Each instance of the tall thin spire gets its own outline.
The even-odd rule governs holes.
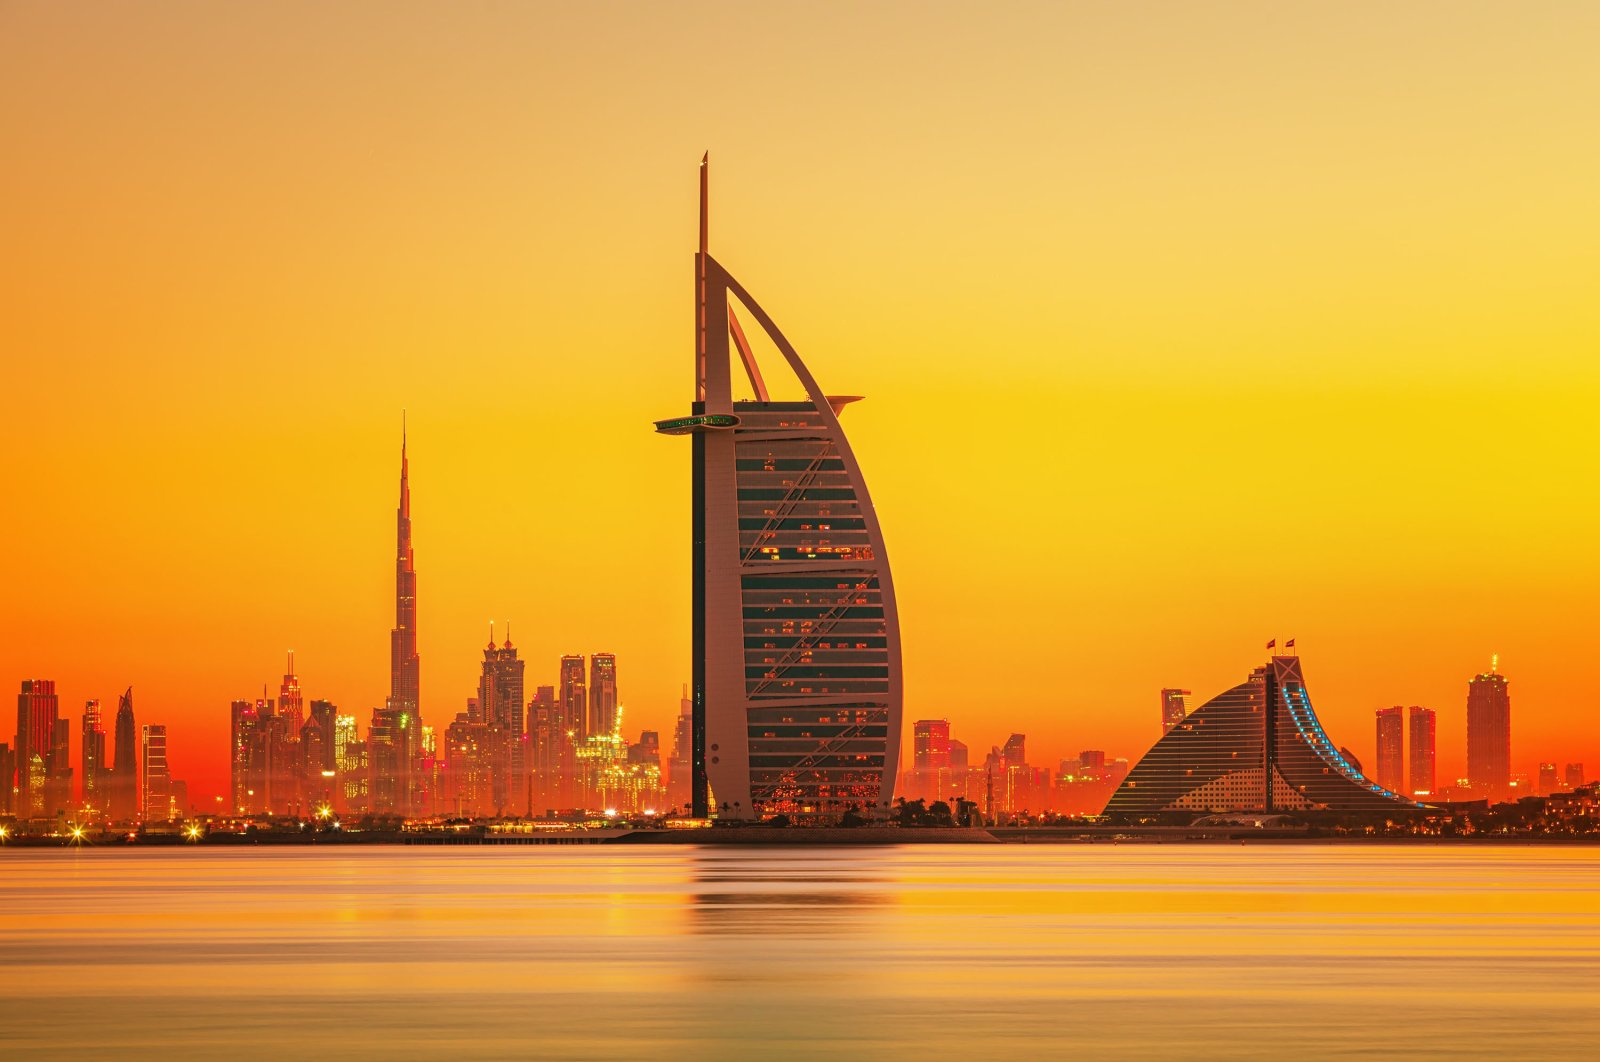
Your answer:
[[[697,291],[696,389],[695,402],[704,402],[706,398],[707,344],[707,270],[709,222],[709,151],[703,155],[699,173],[699,248],[696,265]]]
[[[391,686],[383,717],[391,735],[385,763],[373,773],[382,785],[381,796],[375,796],[375,803],[384,811],[410,815],[417,807],[421,795],[414,772],[421,750],[421,724],[417,638],[417,586],[412,534],[409,480],[408,440],[406,413],[403,409],[399,504],[396,511],[395,624],[391,632]]]

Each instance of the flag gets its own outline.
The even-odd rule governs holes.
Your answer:
[[[1269,641],[1266,645],[1267,650],[1273,649],[1276,645],[1276,640],[1274,639]]]
[[[1293,648],[1295,645],[1295,639],[1290,638],[1285,644],[1285,648]]]

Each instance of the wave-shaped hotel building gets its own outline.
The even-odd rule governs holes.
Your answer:
[[[752,820],[779,815],[826,820],[852,810],[882,813],[892,798],[902,716],[900,641],[894,590],[883,538],[858,462],[840,425],[839,414],[856,397],[827,396],[767,313],[708,252],[707,162],[702,159],[700,175],[700,250],[696,257],[695,397],[688,416],[656,422],[657,432],[692,437],[693,521],[692,803],[695,815]],[[774,401],[738,314],[745,311],[775,347],[805,394],[803,401]],[[736,352],[754,398],[734,401],[732,359]]]
[[[1130,772],[1105,808],[1108,815],[1148,815],[1164,812],[1292,812],[1315,811],[1368,812],[1419,810],[1426,806],[1368,780],[1357,764],[1328,738],[1314,712],[1298,656],[1276,656],[1241,683],[1200,706],[1161,738]]]

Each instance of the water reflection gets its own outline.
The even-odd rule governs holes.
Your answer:
[[[892,902],[889,878],[883,872],[883,867],[861,860],[853,850],[820,850],[810,857],[802,850],[773,848],[752,850],[707,848],[690,850],[694,886],[691,892],[689,931],[701,934],[751,935],[760,933],[778,935],[812,934],[840,928],[868,909]]]
[[[1586,1052],[1600,1029],[1600,851],[1583,848],[1234,847],[911,847],[892,849],[529,848],[0,851],[0,967],[7,975],[4,1058],[106,1056],[276,1058],[292,1055],[390,1058],[440,1052],[455,1057],[815,1056],[976,1058],[999,1054],[1278,1057],[1287,1054],[1448,1052],[1464,1056]]]

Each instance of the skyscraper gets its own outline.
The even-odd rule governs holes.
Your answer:
[[[562,724],[579,742],[588,735],[588,705],[587,682],[585,671],[585,658],[581,655],[566,655],[561,658],[559,688]]]
[[[1412,797],[1425,801],[1437,792],[1436,773],[1436,713],[1431,709],[1413,705],[1409,710],[1409,739],[1410,743],[1409,764],[1409,792]]]
[[[0,814],[11,815],[15,813],[14,805],[16,785],[16,759],[10,744],[0,742]]]
[[[1564,765],[1563,777],[1565,786],[1570,790],[1585,785],[1585,776],[1584,767],[1581,762],[1569,762]]]
[[[680,701],[680,713],[676,721],[669,763],[667,799],[673,807],[688,807],[691,802],[693,729],[693,702],[688,693],[688,688],[686,683]]]
[[[827,396],[765,310],[708,252],[708,163],[700,168],[700,246],[695,262],[695,392],[689,415],[656,422],[658,433],[691,436],[693,616],[694,812],[743,819],[779,814],[833,818],[852,808],[885,814],[892,799],[902,723],[902,682],[898,613],[884,539],[858,462],[840,425],[839,414],[856,396]],[[742,306],[781,354],[805,400],[774,401],[735,311]],[[754,401],[734,401],[731,353],[736,347]]]
[[[1404,710],[1398,706],[1376,710],[1376,782],[1393,793],[1405,793],[1404,722]]]
[[[1558,785],[1558,776],[1556,764],[1552,762],[1539,762],[1538,767],[1538,773],[1536,794],[1541,795],[1548,795],[1556,790]]]
[[[1294,811],[1298,810],[1395,811],[1422,806],[1367,779],[1330,741],[1315,714],[1303,676],[1303,662],[1299,656],[1277,656],[1252,672],[1246,681],[1209,700],[1158,741],[1125,778],[1106,807],[1107,814],[1150,815],[1162,812]]]
[[[947,719],[917,720],[913,725],[913,767],[907,797],[936,800],[945,797],[943,782],[948,774],[950,763],[950,727]]]
[[[615,653],[595,653],[590,658],[590,675],[588,687],[588,733],[607,735],[612,733],[617,721],[617,682]]]
[[[305,720],[302,695],[299,680],[295,670],[294,654],[291,649],[287,655],[287,669],[280,686],[280,694],[277,704],[277,714],[285,718],[287,731],[297,739]]]
[[[478,699],[485,726],[485,739],[490,789],[490,803],[496,815],[503,815],[525,807],[527,784],[524,738],[524,662],[519,659],[508,633],[503,646],[496,647],[491,626],[490,641],[484,650]]]
[[[40,817],[53,814],[59,809],[50,800],[56,787],[51,783],[56,771],[57,743],[56,731],[59,718],[59,703],[54,681],[36,679],[22,681],[17,701],[17,723],[15,748],[18,798],[16,814],[20,817]]]
[[[138,818],[142,806],[139,788],[138,757],[138,736],[131,685],[119,699],[114,728],[115,747],[110,786],[110,808],[113,821],[126,822]]]
[[[384,774],[372,793],[380,811],[405,815],[417,810],[416,762],[420,753],[421,729],[419,663],[417,648],[417,591],[412,534],[407,438],[403,423],[399,505],[397,509],[396,601],[396,626],[391,632],[390,693],[381,717],[369,729],[369,742],[385,747],[375,748],[372,760],[374,774]]]
[[[562,748],[567,744],[560,706],[553,686],[537,686],[534,697],[528,702],[528,754],[533,793],[531,814],[560,807],[560,775],[562,764]]]
[[[1467,706],[1467,774],[1475,796],[1496,800],[1504,799],[1509,795],[1510,775],[1510,699],[1507,679],[1498,672],[1498,659],[1496,655],[1489,672],[1479,674],[1470,679]]]
[[[948,766],[950,734],[949,722],[945,719],[916,720],[913,727],[913,770],[919,773],[935,771]]]
[[[587,708],[588,704],[584,657],[580,655],[566,655],[561,658],[559,688],[561,734],[557,753],[558,759],[557,808],[575,808],[583,801],[579,778],[577,750],[587,742]]]
[[[106,754],[106,736],[101,716],[101,702],[97,699],[86,701],[81,727],[80,755],[82,804],[95,809],[98,813],[103,814],[107,811],[105,800],[105,777],[107,773]]]
[[[1167,733],[1183,721],[1187,713],[1185,698],[1191,694],[1189,690],[1167,688],[1161,691],[1161,717],[1163,733]]]
[[[259,718],[255,706],[249,700],[234,700],[230,706],[230,758],[231,798],[230,813],[241,814],[253,811],[251,765],[256,746],[255,737],[258,728]]]
[[[147,822],[168,821],[172,816],[171,782],[167,756],[167,730],[164,724],[147,724],[142,727],[142,752],[140,778],[140,789],[142,796],[142,821]]]
[[[300,809],[302,815],[316,814],[324,806],[331,807],[335,801],[337,777],[335,735],[337,707],[326,699],[315,699],[310,702],[309,714],[299,733],[299,758],[296,765],[300,783]]]
[[[343,813],[360,813],[367,810],[369,787],[367,747],[359,736],[357,718],[353,715],[337,715],[335,725],[335,760],[339,789],[339,810]]]
[[[336,705],[324,699],[315,699],[310,702],[309,714],[306,726],[315,727],[322,737],[323,745],[319,757],[307,761],[309,766],[316,771],[336,770],[338,757],[336,728],[339,717]]]

